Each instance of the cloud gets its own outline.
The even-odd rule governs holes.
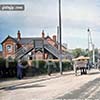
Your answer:
[[[25,6],[25,11],[16,11],[9,12],[11,11],[6,12],[0,11],[0,34],[2,34],[2,37],[0,37],[0,43],[3,37],[3,40],[8,34],[11,35],[16,36],[17,30],[21,30],[21,31],[23,35],[21,36],[36,36],[36,37],[40,35],[41,31],[42,30],[44,29],[46,33],[47,34],[52,35],[50,34],[56,33],[56,28],[58,25],[58,1],[56,0],[49,0],[51,1],[45,0],[20,0],[20,3],[19,0],[0,0],[1,5],[2,4],[6,3],[17,4],[24,4]],[[86,43],[87,37],[87,30],[88,26],[90,28],[92,33],[93,33],[94,42],[99,48],[99,40],[98,38],[100,30],[100,13],[99,15],[100,7],[100,1],[98,0],[62,0],[62,41],[64,42],[68,41],[70,47],[76,47],[77,42],[74,42],[82,39],[82,42],[84,45],[79,44],[80,47],[87,47],[85,41]]]
[[[63,12],[62,10],[62,12],[63,16],[62,14],[63,18],[68,19],[76,20],[77,21],[81,21],[81,20],[90,22],[94,22],[99,19],[99,10],[100,8],[96,7],[96,3],[95,5],[94,2],[88,2],[91,0],[71,0],[70,2],[70,4],[67,4],[66,2],[66,6],[62,7]],[[74,1],[73,4],[71,1]]]

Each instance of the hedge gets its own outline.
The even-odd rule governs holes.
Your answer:
[[[61,71],[60,70],[59,65],[59,61],[47,60],[49,61],[39,60],[35,61],[35,59],[32,63],[33,70],[34,69],[37,71],[34,71],[36,75],[38,73],[39,74],[43,74],[48,73],[48,69],[49,70],[53,73]],[[62,61],[62,70],[64,71],[73,70],[73,67],[70,61]]]
[[[53,72],[51,73],[53,73],[61,71],[60,70],[59,65],[59,61],[55,61],[47,60],[49,61],[41,60],[35,60],[33,61],[32,62],[32,66],[30,67],[29,65],[28,67],[23,69],[24,73],[23,74],[27,76],[31,76],[45,74]],[[0,58],[0,76],[1,78],[16,77],[17,73],[17,67],[16,69],[17,63],[17,61],[15,60],[9,62],[8,64],[9,66],[6,65],[7,60]],[[66,71],[74,69],[73,68],[72,64],[70,63],[72,62],[67,61],[63,61],[62,63],[62,67],[63,71]],[[25,65],[27,62],[28,61],[23,61],[23,65]]]
[[[14,60],[9,62],[6,60],[2,58],[0,58],[0,76],[1,78],[14,77],[16,76],[16,71],[17,69],[16,70],[17,63],[18,62]],[[7,64],[7,62],[8,62],[8,63]]]

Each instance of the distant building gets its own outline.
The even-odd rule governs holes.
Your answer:
[[[2,44],[2,54],[3,58],[8,58],[10,57],[14,59],[28,58],[29,59],[58,59],[59,57],[60,51],[58,49],[59,43],[57,43],[56,36],[57,35],[53,35],[52,38],[49,36],[45,36],[44,30],[43,32],[42,30],[41,37],[21,37],[21,35],[20,31],[18,31],[17,36],[17,38],[11,37],[13,36],[8,36],[3,40],[1,44]],[[66,53],[67,48],[66,47],[62,45],[62,58],[67,58],[68,53]]]

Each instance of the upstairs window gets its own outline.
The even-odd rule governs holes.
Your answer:
[[[7,52],[12,52],[12,45],[7,45],[6,48]]]

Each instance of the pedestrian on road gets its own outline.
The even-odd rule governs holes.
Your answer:
[[[48,75],[51,76],[52,70],[51,72],[51,67],[52,66],[48,65]]]
[[[18,79],[22,79],[23,77],[23,65],[22,65],[20,60],[19,59],[17,66],[17,77]]]

